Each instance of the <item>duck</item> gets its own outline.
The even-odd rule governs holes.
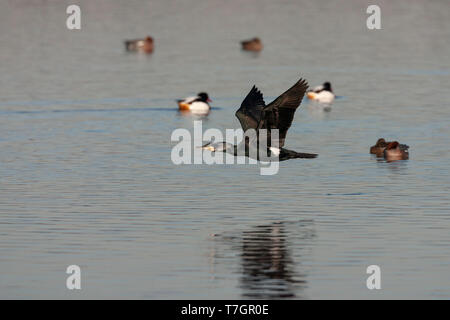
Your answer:
[[[379,138],[381,139],[378,139],[375,145],[371,146],[370,150],[370,154],[373,154],[377,156],[378,157],[383,157],[384,155],[384,151],[389,144],[393,142],[389,141],[388,143],[384,138]],[[403,144],[399,144],[399,147],[402,149],[406,149],[406,150],[410,147],[407,145]]]
[[[207,103],[212,101],[206,92],[201,92],[196,95],[198,96],[188,97],[183,99],[177,100],[178,106],[179,106],[179,110],[184,111],[190,111],[196,113],[205,113],[209,112],[211,108],[209,104]]]
[[[388,144],[385,140],[384,138],[379,138],[381,139],[378,139],[375,145],[371,146],[370,150],[370,154],[374,154],[378,157],[382,157],[385,149]]]
[[[383,153],[384,157],[387,161],[406,160],[409,159],[409,146],[400,144],[396,141],[393,141],[388,144],[385,149]]]
[[[255,38],[247,40],[241,41],[242,49],[246,51],[260,51],[263,49],[263,45],[261,41],[258,37],[255,37]]]
[[[126,40],[125,43],[126,50],[131,52],[131,51],[147,53],[152,53],[154,49],[154,41],[152,37],[148,36],[146,38],[142,39]]]
[[[335,99],[335,95],[332,90],[330,82],[326,82],[319,86],[316,87],[312,90],[307,92],[307,97],[312,100],[317,101],[320,103],[327,104],[331,104],[334,100]]]

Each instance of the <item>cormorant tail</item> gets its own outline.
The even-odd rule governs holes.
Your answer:
[[[317,158],[318,154],[304,153],[296,153],[294,157],[292,158]]]
[[[301,153],[291,150],[286,149],[282,149],[282,151],[280,154],[280,161],[297,158],[307,158],[311,159],[312,158],[316,158],[318,155],[319,154]]]

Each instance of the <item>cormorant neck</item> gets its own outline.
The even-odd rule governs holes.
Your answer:
[[[225,152],[233,155],[236,156],[238,155],[237,145],[231,144],[233,145],[229,145],[225,150]]]

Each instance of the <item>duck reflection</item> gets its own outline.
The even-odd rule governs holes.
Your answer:
[[[407,173],[408,165],[408,161],[389,161],[383,158],[377,157],[375,155],[371,155],[372,159],[376,160],[377,164],[377,167],[381,168],[385,168],[387,167],[392,173],[401,174],[405,174]]]

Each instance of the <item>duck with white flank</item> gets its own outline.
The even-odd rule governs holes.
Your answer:
[[[307,97],[312,100],[317,101],[320,103],[326,104],[330,104],[334,101],[335,97],[335,95],[332,90],[330,82],[325,82],[323,85],[316,87],[312,90],[307,92]]]
[[[133,51],[135,52],[152,53],[154,49],[154,42],[152,37],[148,36],[144,39],[126,40],[125,42],[125,46],[126,50],[131,52]]]
[[[262,93],[254,86],[242,103],[240,108],[236,111],[236,116],[240,122],[244,133],[251,128],[257,132],[256,141],[251,141],[251,139],[244,139],[239,145],[223,142],[205,144],[202,148],[208,150],[215,152],[225,152],[236,156],[244,154],[241,150],[245,148],[245,156],[250,157],[255,154],[259,156],[259,151],[251,152],[250,149],[255,148],[260,145],[259,140],[259,129],[265,129],[268,131],[267,136],[267,154],[278,156],[280,161],[296,158],[316,158],[318,154],[301,153],[283,148],[287,132],[291,125],[296,111],[300,104],[308,86],[306,80],[300,79],[297,83],[268,105],[265,104]],[[278,129],[279,137],[279,148],[271,147],[270,129]]]
[[[392,161],[401,160],[405,160],[409,159],[409,146],[400,144],[396,141],[394,141],[389,143],[386,147],[384,151],[384,157],[388,162]]]
[[[203,92],[197,94],[197,96],[189,97],[188,97],[184,99],[177,100],[178,106],[179,106],[179,110],[184,111],[190,111],[194,113],[207,113],[209,112],[211,108],[208,102],[212,102],[207,93]]]

